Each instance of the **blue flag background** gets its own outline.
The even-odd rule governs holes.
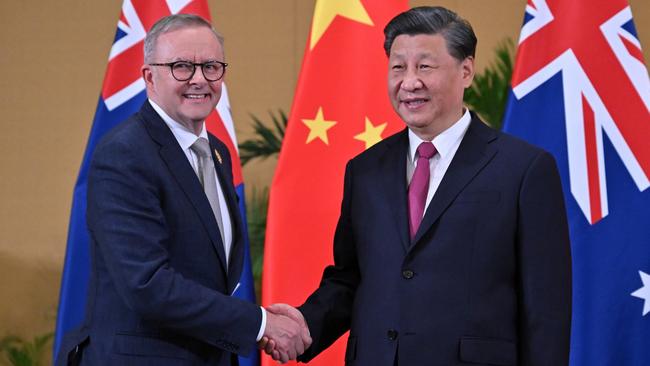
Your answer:
[[[627,1],[585,1],[530,0],[527,7],[504,124],[505,130],[547,150],[555,156],[562,179],[569,221],[573,264],[573,309],[571,351],[571,366],[616,365],[650,365],[650,279],[642,277],[650,273],[650,190],[647,185],[650,132],[650,85]],[[596,65],[594,59],[605,66]]]

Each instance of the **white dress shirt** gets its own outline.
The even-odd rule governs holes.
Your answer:
[[[209,141],[206,127],[204,122],[200,133],[198,136],[183,125],[173,119],[165,113],[163,109],[150,99],[149,102],[162,119],[170,129],[198,177],[198,157],[191,148],[198,138],[204,138]],[[228,208],[221,184],[215,170],[220,211],[222,215],[224,245],[224,249],[226,256],[226,263],[229,262],[230,249],[232,244],[232,224]],[[259,341],[264,333],[266,324],[266,311],[262,307],[262,323],[256,340]]]
[[[431,141],[437,150],[437,154],[432,157],[429,161],[430,177],[426,202],[423,214],[424,215],[446,172],[468,128],[471,121],[469,110],[465,107],[465,111],[460,119],[447,129],[438,135]],[[424,140],[420,139],[416,134],[409,129],[408,133],[409,141],[409,152],[407,158],[407,185],[410,184],[417,162],[418,155],[417,148]]]
[[[191,148],[198,138],[204,138],[209,141],[205,124],[203,122],[201,131],[198,136],[183,125],[175,121],[170,117],[154,102],[149,100],[153,108],[161,117],[170,129],[198,177],[198,157]],[[229,256],[232,243],[232,224],[228,208],[221,184],[215,170],[215,177],[217,185],[220,212],[221,212],[223,227],[224,249],[226,256],[226,263],[229,263]]]

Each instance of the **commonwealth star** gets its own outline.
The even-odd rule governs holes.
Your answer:
[[[644,301],[644,305],[642,315],[644,316],[650,312],[650,276],[642,271],[638,271],[640,276],[644,287],[638,288],[635,292],[631,293],[631,297],[632,296],[643,299]]]

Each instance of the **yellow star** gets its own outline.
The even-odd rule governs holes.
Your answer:
[[[328,139],[327,130],[334,126],[338,122],[325,120],[323,116],[322,107],[319,107],[316,117],[312,120],[306,119],[302,119],[303,122],[310,130],[306,143],[310,143],[312,141],[317,138],[321,139],[328,146]]]
[[[376,126],[373,125],[370,120],[366,117],[365,122],[365,130],[364,132],[354,136],[354,139],[359,140],[365,142],[365,149],[369,148],[378,142],[382,140],[381,135],[388,123],[384,123],[380,125]]]
[[[317,0],[315,7],[314,15],[312,25],[310,43],[310,51],[314,48],[316,44],[337,15],[365,24],[373,26],[373,23],[360,0]]]

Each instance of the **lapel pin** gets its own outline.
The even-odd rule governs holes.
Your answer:
[[[222,164],[223,163],[222,158],[219,152],[215,149],[214,148],[214,152],[219,163],[220,164]]]

